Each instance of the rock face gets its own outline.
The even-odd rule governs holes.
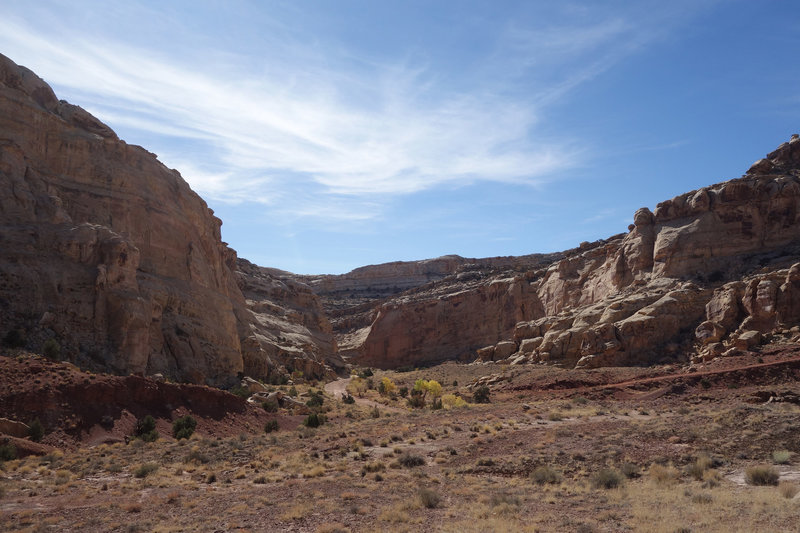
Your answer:
[[[325,314],[319,299],[308,286],[274,270],[257,266],[243,259],[238,259],[235,275],[239,286],[245,298],[249,315],[240,319],[240,329],[246,374],[257,376],[268,376],[275,373],[281,374],[301,371],[304,377],[318,379],[323,377],[331,371],[343,368],[344,364],[338,355],[332,327]]]
[[[303,346],[293,325],[304,320],[293,317],[280,324],[263,324],[257,311],[250,310],[255,300],[246,301],[237,283],[247,285],[248,272],[236,276],[236,254],[219,239],[221,222],[175,170],[168,169],[146,150],[121,141],[110,129],[84,110],[57,99],[50,87],[31,71],[0,55],[0,250],[0,335],[17,328],[26,331],[28,346],[39,350],[46,339],[55,337],[65,358],[105,370],[123,373],[160,374],[192,382],[227,383],[242,371],[261,378],[278,362],[267,359],[270,353],[259,340],[266,332],[291,324],[295,347]],[[309,346],[318,347],[312,358],[335,350],[332,340],[325,341],[322,322],[317,330],[311,325]],[[285,294],[302,296],[294,312],[310,306],[307,295],[296,287]]]
[[[793,295],[800,286],[800,265],[782,271],[800,258],[800,139],[796,136],[754,165],[744,177],[687,193],[657,205],[654,213],[645,207],[636,212],[628,233],[565,252],[544,268],[518,272],[512,276],[480,275],[473,280],[445,278],[415,290],[335,318],[343,354],[362,363],[385,367],[425,364],[446,359],[463,359],[477,356],[479,360],[512,363],[543,362],[582,367],[650,363],[663,359],[686,359],[700,351],[717,353],[735,346],[746,350],[758,344],[762,334],[800,321],[800,307]],[[760,268],[769,272],[752,276]]]

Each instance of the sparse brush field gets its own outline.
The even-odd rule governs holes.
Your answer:
[[[762,402],[764,388],[710,378],[711,388],[689,381],[609,388],[577,385],[549,386],[578,375],[555,369],[484,367],[449,364],[412,372],[374,372],[372,386],[351,404],[330,393],[322,394],[321,425],[309,428],[303,415],[292,415],[297,427],[219,437],[207,437],[200,422],[191,438],[176,441],[164,431],[153,443],[141,439],[1,462],[0,531],[418,531],[422,529],[455,532],[578,531],[719,532],[798,531],[800,468],[800,407],[789,402]],[[473,404],[468,384],[486,374],[508,377],[492,382],[489,403]],[[427,380],[425,407],[412,409],[399,393],[402,386],[412,391],[417,380]],[[633,378],[635,370],[584,371],[581,379],[603,381]],[[433,399],[450,394],[470,401],[468,406],[431,409]],[[771,386],[798,393],[794,375],[783,373]],[[299,399],[314,398],[309,385],[295,385]],[[666,374],[666,370],[637,370],[644,378]],[[382,394],[377,390],[382,377],[391,380]],[[263,426],[277,415],[264,411]]]

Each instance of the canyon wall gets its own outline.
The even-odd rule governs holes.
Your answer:
[[[295,367],[296,351],[290,357],[270,347],[275,325],[259,320],[258,301],[245,298],[238,284],[247,274],[237,276],[237,255],[221,241],[221,222],[175,170],[168,169],[150,152],[119,140],[113,131],[83,109],[57,99],[51,88],[31,71],[0,55],[0,304],[0,335],[21,331],[28,348],[39,349],[53,337],[61,347],[61,356],[75,362],[113,372],[144,374],[161,373],[178,380],[222,384],[232,382],[241,372],[263,377],[287,363]],[[318,350],[305,355],[319,364],[313,370],[323,374],[322,360],[336,350],[324,320],[306,329]],[[291,342],[295,348],[305,343]]]
[[[796,136],[756,163],[743,177],[693,191],[658,204],[654,212],[645,207],[637,211],[627,233],[569,250],[543,268],[501,274],[476,271],[460,280],[453,276],[374,304],[368,312],[363,303],[356,314],[340,311],[334,321],[344,355],[360,363],[386,367],[427,364],[449,359],[478,359],[519,363],[541,362],[582,367],[650,363],[661,360],[685,359],[747,344],[737,339],[750,330],[764,332],[798,322],[792,301],[797,269],[787,269],[800,259],[800,141]],[[727,334],[727,344],[706,347],[708,338],[716,340]],[[765,279],[751,277],[759,270],[766,270]],[[727,318],[721,322],[714,318],[721,313]]]

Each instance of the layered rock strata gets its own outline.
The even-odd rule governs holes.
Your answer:
[[[293,307],[293,314],[310,307],[308,294],[295,285],[283,295],[300,297],[298,304],[278,305],[277,314],[292,315],[282,323],[264,323],[260,297],[251,294],[247,302],[237,282],[248,288],[250,269],[236,276],[236,254],[221,241],[221,222],[175,170],[168,169],[143,148],[126,144],[101,122],[81,108],[58,100],[50,87],[31,71],[0,55],[0,305],[0,334],[21,329],[30,348],[41,349],[46,339],[56,338],[64,358],[118,373],[160,374],[191,382],[227,383],[243,372],[262,378],[285,362],[295,368],[301,353],[320,364],[313,372],[322,374],[321,362],[335,350],[324,320],[311,319],[306,328],[310,340],[301,342],[295,324],[306,321],[282,310]],[[271,349],[264,340],[290,323],[292,356]],[[268,290],[263,298],[280,297],[280,291]]]
[[[477,355],[480,360],[513,363],[542,362],[581,367],[650,363],[664,359],[687,359],[698,352],[698,339],[716,339],[743,328],[761,332],[796,322],[790,296],[794,282],[787,272],[769,274],[765,280],[739,282],[719,288],[725,281],[741,279],[764,267],[771,272],[800,258],[798,214],[800,205],[800,140],[796,136],[754,165],[744,177],[693,191],[658,204],[654,212],[645,207],[636,212],[629,232],[568,251],[544,269],[481,277],[473,281],[444,279],[334,320],[334,324],[344,324],[340,336],[342,353],[361,363],[387,367],[424,364],[449,359],[465,359]],[[754,346],[756,334],[735,335],[731,341]],[[721,320],[706,307],[726,309]],[[487,346],[471,351],[483,341]]]

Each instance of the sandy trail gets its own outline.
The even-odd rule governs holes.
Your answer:
[[[346,392],[346,388],[349,383],[351,378],[340,378],[336,380],[328,383],[324,387],[325,392],[331,395],[335,399],[342,399]],[[404,413],[408,412],[407,410],[391,406],[387,406],[369,399],[354,396],[356,404],[372,407],[376,407],[380,409],[393,412]]]

